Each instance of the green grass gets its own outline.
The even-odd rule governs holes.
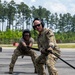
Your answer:
[[[75,48],[75,44],[59,44],[57,45],[61,48]]]
[[[64,43],[62,43],[57,45],[61,48],[75,48],[75,42],[74,44],[66,43],[62,44]],[[37,48],[37,44],[36,44],[34,45],[32,46],[36,48]]]
[[[61,48],[75,48],[75,43],[58,43],[58,46]],[[11,44],[0,44],[0,47],[16,47]],[[37,48],[37,44],[34,44],[33,47],[36,48]]]

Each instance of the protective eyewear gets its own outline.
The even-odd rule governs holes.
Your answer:
[[[38,24],[32,27],[36,28],[38,26],[39,28],[40,24]]]

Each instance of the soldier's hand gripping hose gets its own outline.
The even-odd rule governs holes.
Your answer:
[[[57,56],[57,54],[52,52],[51,50],[47,50],[48,52],[54,55],[62,61],[68,65],[72,68],[75,69],[75,67],[70,64],[61,58],[60,58],[58,54]],[[39,51],[39,49],[30,47],[27,47],[36,51]]]

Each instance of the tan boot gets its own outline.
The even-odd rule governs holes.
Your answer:
[[[9,70],[9,74],[12,74],[13,72],[13,68],[10,68]]]

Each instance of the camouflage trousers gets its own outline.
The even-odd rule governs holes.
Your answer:
[[[46,63],[46,67],[47,65],[49,75],[58,75],[58,72],[55,67],[55,64],[56,60],[55,62],[54,58],[52,54],[50,54],[47,56],[46,56],[43,54],[41,54],[38,58],[37,56],[36,62],[38,75],[46,75],[44,66]]]
[[[9,70],[14,68],[15,63],[18,58],[18,56],[25,56],[23,55],[28,56],[30,56],[32,60],[34,67],[36,70],[35,60],[37,56],[37,54],[32,50],[27,50],[22,53],[18,50],[16,49],[15,49],[11,59],[11,62],[9,66]]]

